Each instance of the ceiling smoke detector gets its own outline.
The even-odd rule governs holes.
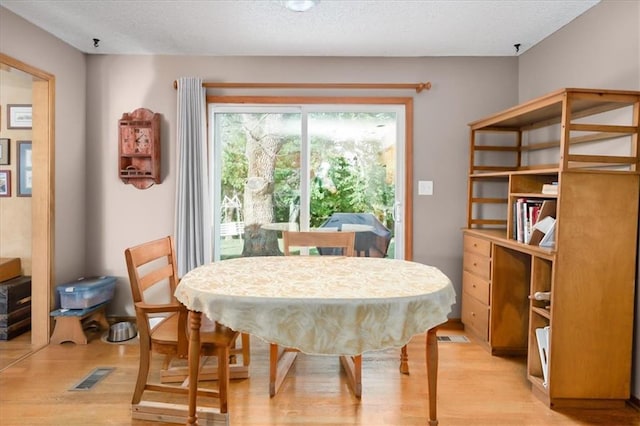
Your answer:
[[[292,11],[297,12],[305,12],[309,10],[319,3],[321,0],[284,0],[280,2],[284,7]]]

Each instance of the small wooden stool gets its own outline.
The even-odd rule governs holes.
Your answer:
[[[87,337],[84,330],[90,323],[97,323],[100,329],[108,329],[109,325],[106,319],[105,313],[105,309],[107,302],[101,304],[83,309],[59,309],[51,312],[50,315],[55,318],[55,327],[49,343],[56,344],[69,341],[79,344],[87,344]]]

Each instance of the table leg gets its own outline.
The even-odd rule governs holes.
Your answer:
[[[356,356],[341,356],[339,357],[342,367],[344,368],[347,379],[348,384],[356,398],[361,399],[362,391],[361,368],[362,362],[362,358],[361,354]]]
[[[437,413],[437,380],[438,358],[438,353],[436,329],[434,328],[427,331],[426,340],[426,362],[428,385],[429,407],[429,426],[438,426]]]
[[[197,425],[196,403],[198,387],[198,378],[200,351],[200,339],[201,313],[199,312],[191,311],[189,316],[190,320],[190,332],[188,358],[189,374],[188,378],[189,382],[188,405],[188,410],[187,425]]]
[[[283,382],[296,359],[299,352],[291,348],[286,348],[280,353],[279,345],[271,343],[270,346],[270,365],[269,388],[269,393],[270,397],[274,397],[280,388]]]
[[[405,345],[401,348],[400,367],[400,373],[409,375],[408,356],[407,345]]]

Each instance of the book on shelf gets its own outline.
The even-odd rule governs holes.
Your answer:
[[[518,198],[513,205],[513,224],[514,224],[512,237],[519,242],[528,244],[532,236],[534,226],[540,218],[543,211],[544,201],[546,200],[534,199]]]
[[[558,182],[551,182],[553,183],[543,184],[542,189],[542,194],[549,195],[557,195],[558,193]]]

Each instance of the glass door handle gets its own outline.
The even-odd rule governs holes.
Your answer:
[[[392,213],[392,217],[395,223],[396,222],[400,222],[402,221],[402,217],[401,210],[402,206],[401,202],[397,201],[396,201],[393,208]]]

